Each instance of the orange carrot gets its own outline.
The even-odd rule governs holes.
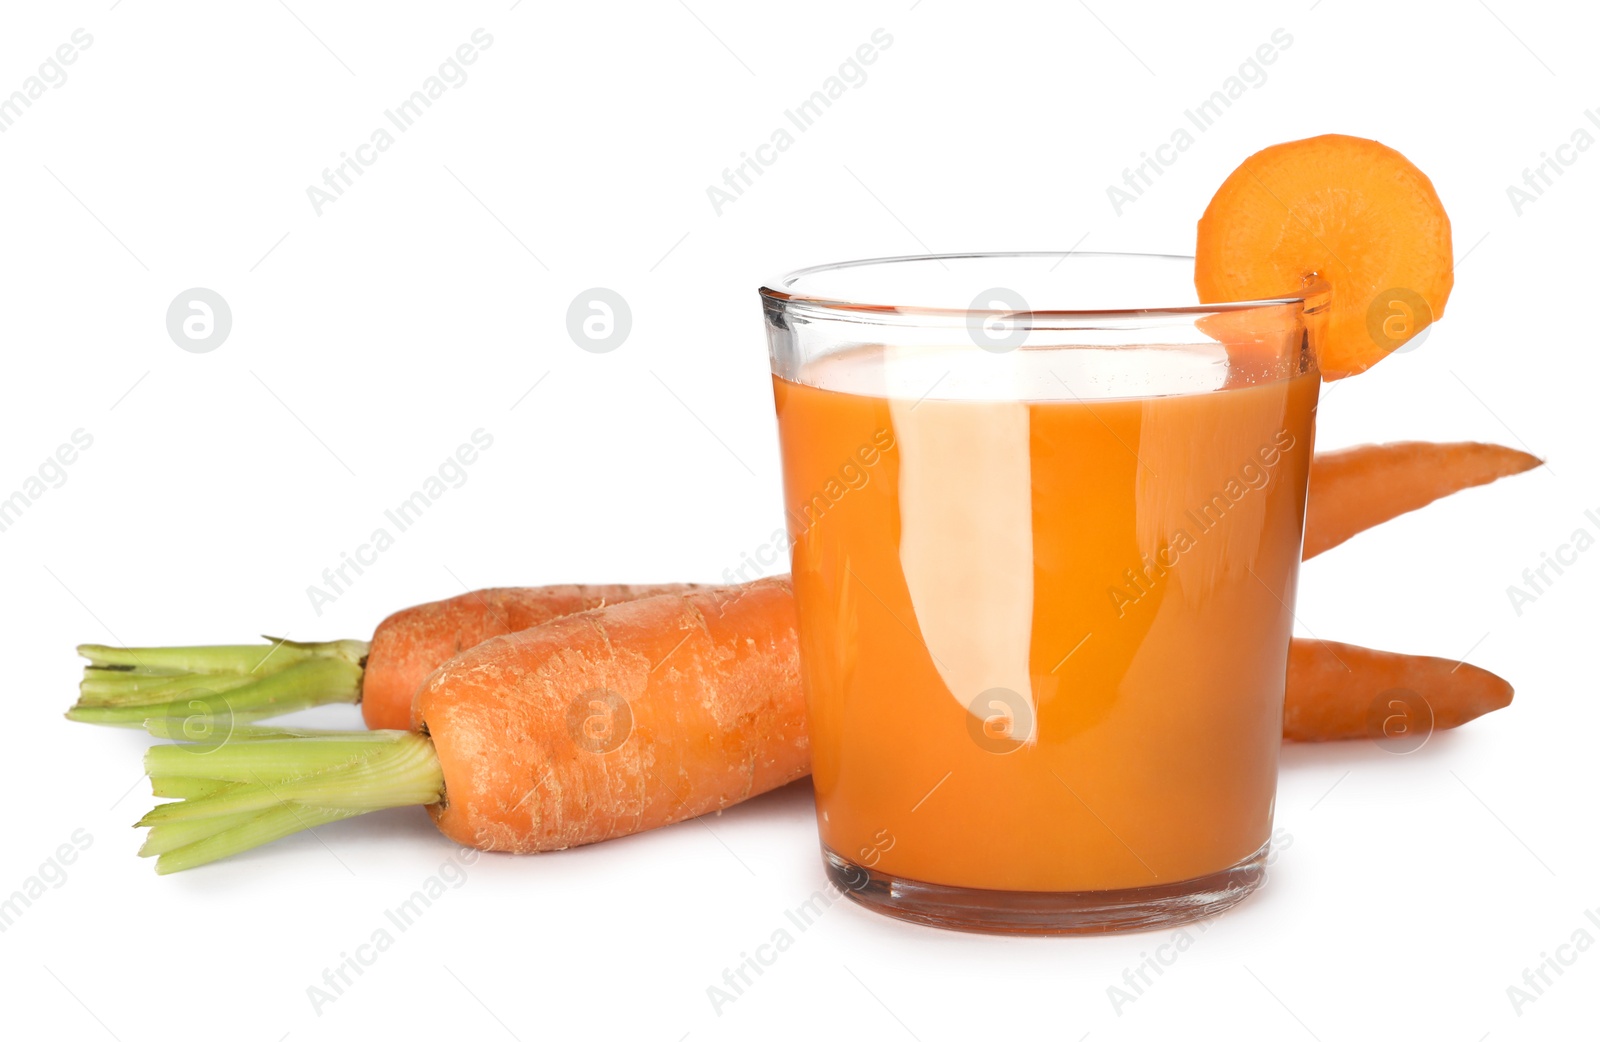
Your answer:
[[[76,721],[140,727],[148,720],[166,718],[194,734],[325,704],[359,702],[368,728],[408,728],[412,701],[423,679],[452,656],[491,637],[532,627],[566,614],[662,593],[701,588],[690,584],[657,585],[572,585],[487,589],[403,610],[384,619],[369,642],[354,640],[307,643],[270,639],[267,645],[132,648],[80,645],[78,652],[90,660],[80,685],[80,699],[66,715]]]
[[[372,729],[403,729],[410,726],[413,698],[428,675],[455,655],[490,638],[530,628],[565,615],[660,594],[702,588],[686,584],[655,585],[561,585],[526,588],[491,588],[402,610],[381,621],[371,640],[361,687],[361,705],[364,722]]]
[[[1499,445],[1470,442],[1441,443],[1421,442],[1400,442],[1359,446],[1315,454],[1310,473],[1303,558],[1307,560],[1347,540],[1359,532],[1461,490],[1480,485],[1539,466],[1543,461],[1525,452]]]
[[[1332,380],[1364,371],[1441,317],[1453,285],[1453,257],[1450,221],[1429,178],[1400,153],[1378,142],[1344,135],[1330,134],[1267,147],[1248,158],[1218,188],[1197,226],[1195,283],[1202,302],[1246,301],[1296,295],[1313,274],[1332,292],[1313,340],[1324,379]]]
[[[1424,736],[1433,730],[1453,728],[1486,713],[1509,705],[1514,694],[1511,685],[1491,672],[1466,664],[1438,658],[1390,653],[1341,643],[1295,638],[1291,644],[1283,731],[1286,740],[1311,742],[1370,737]]]
[[[491,850],[529,851],[560,849],[648,829],[724,807],[806,775],[809,764],[793,600],[787,576],[726,589],[651,598],[567,618],[488,642],[450,661],[425,682],[415,702],[414,722],[432,736],[445,779],[446,801],[429,809],[441,830],[456,842]]]
[[[300,732],[244,727],[200,755],[184,744],[156,746],[145,757],[156,795],[180,797],[153,810],[139,823],[151,829],[141,854],[157,856],[161,873],[193,867],[323,823],[390,806],[425,805],[448,837],[479,849],[526,852],[560,849],[653,828],[737,803],[807,774],[809,763],[792,594],[786,577],[735,587],[664,594],[581,613],[486,641],[451,660],[424,683],[414,709],[420,731]],[[154,734],[172,733],[159,720],[149,726]]]

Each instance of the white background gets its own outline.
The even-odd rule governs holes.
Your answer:
[[[106,3],[11,6],[0,31],[0,94],[15,90],[80,26],[94,42],[0,137],[4,393],[0,494],[10,494],[80,427],[94,443],[0,540],[5,580],[5,817],[0,896],[23,883],[79,828],[93,843],[0,938],[0,1033],[141,1039],[404,1037],[859,1038],[1570,1038],[1595,1030],[1599,943],[1519,1013],[1506,989],[1581,928],[1600,943],[1594,768],[1600,724],[1592,646],[1600,552],[1587,553],[1518,616],[1506,590],[1581,527],[1600,531],[1594,423],[1593,243],[1600,150],[1588,151],[1519,216],[1506,192],[1600,107],[1593,65],[1594,15],[1576,4],[1234,3],[1224,16],[1191,4],[878,2],[754,5],[718,0],[621,4]],[[1551,465],[1384,526],[1308,565],[1298,606],[1304,634],[1476,661],[1517,684],[1516,704],[1401,757],[1367,744],[1286,748],[1278,809],[1281,846],[1266,889],[1209,927],[1137,1001],[1115,1010],[1106,991],[1166,935],[1040,940],[974,937],[907,926],[837,903],[735,1002],[715,1012],[706,992],[824,882],[804,783],[702,822],[559,855],[485,858],[335,1002],[315,1012],[306,992],[454,852],[418,809],[377,814],[168,879],[137,858],[142,735],[66,724],[82,641],[157,643],[365,637],[388,611],[471,587],[554,581],[717,580],[781,526],[778,466],[757,284],[806,263],[934,249],[1188,249],[1208,195],[1241,159],[1263,145],[1331,130],[1375,137],[1401,149],[1431,175],[1454,220],[1458,282],[1446,316],[1422,346],[1332,390],[1321,415],[1320,447],[1386,439],[1480,439],[1530,447]],[[305,592],[480,426],[495,443],[448,494],[319,617]],[[452,90],[319,217],[305,191],[481,26],[494,40]],[[705,194],[880,27],[894,40],[854,88],[719,217]],[[1281,27],[1294,39],[1253,87],[1121,217],[1105,192]],[[232,306],[232,334],[211,354],[181,352],[164,328],[169,302],[195,285],[219,291]],[[621,349],[597,355],[576,348],[564,318],[576,293],[597,285],[625,295],[634,325]],[[325,726],[356,726],[355,709],[310,714]]]

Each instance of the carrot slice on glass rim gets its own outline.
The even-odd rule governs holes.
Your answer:
[[[1331,302],[1318,362],[1325,378],[1335,379],[1362,372],[1420,333],[1442,315],[1454,281],[1450,221],[1429,178],[1400,153],[1376,141],[1343,135],[1325,135],[1268,147],[1247,159],[1219,188],[1198,224],[1195,283],[1203,303],[1291,296],[1314,273],[1331,287]]]

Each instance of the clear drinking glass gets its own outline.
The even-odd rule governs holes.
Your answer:
[[[896,917],[949,927],[1010,932],[1088,932],[1175,925],[1231,907],[1261,883],[1271,833],[1286,670],[1319,383],[1315,359],[1327,296],[1316,281],[1281,299],[1197,305],[1190,258],[1086,252],[891,257],[796,271],[762,289],[778,418],[819,826],[827,872],[856,901]]]

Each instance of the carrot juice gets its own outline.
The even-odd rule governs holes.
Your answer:
[[[828,858],[879,878],[970,890],[1075,893],[1158,887],[1219,873],[1263,854],[1271,832],[1286,669],[1318,389],[1316,369],[1268,381],[1212,378],[1227,356],[1196,354],[1195,373],[1160,384],[1122,385],[1087,351],[1018,350],[1007,353],[866,344],[829,352],[774,378],[820,833]]]

